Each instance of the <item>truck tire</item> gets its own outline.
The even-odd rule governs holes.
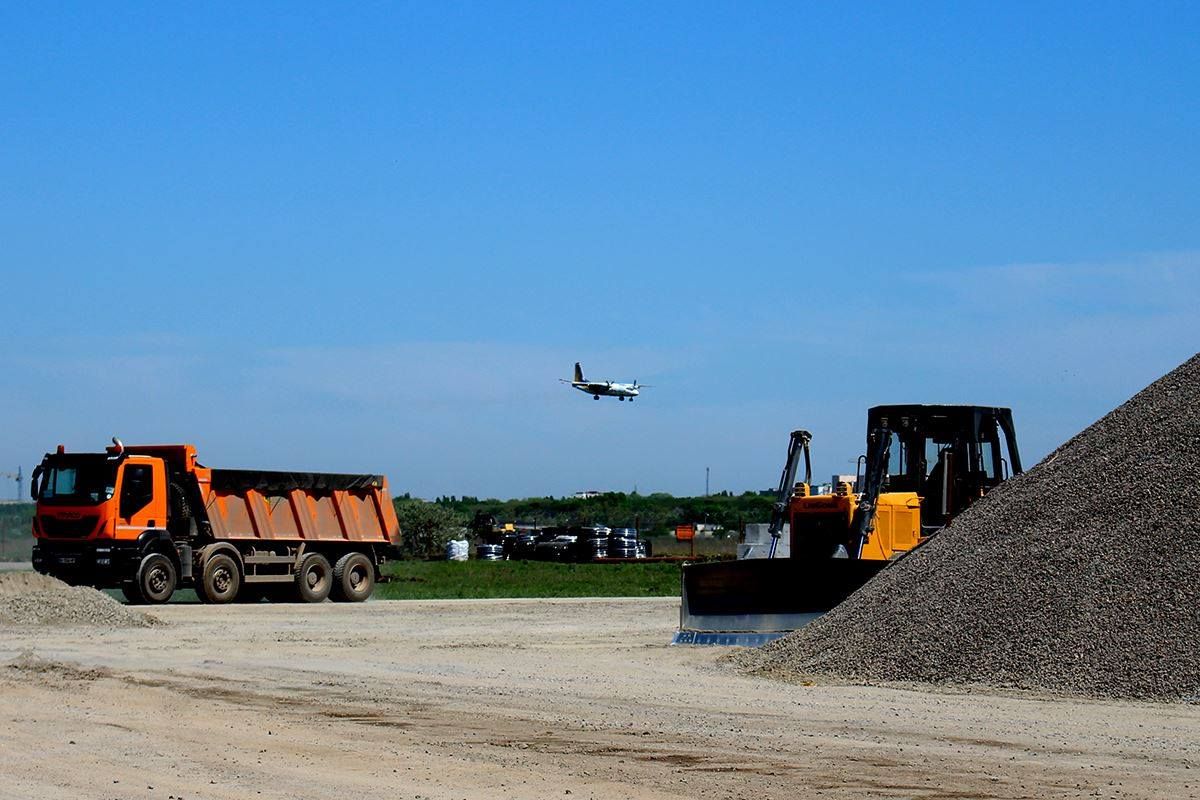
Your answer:
[[[231,602],[237,597],[241,583],[240,571],[235,560],[228,553],[218,552],[205,561],[201,578],[196,588],[196,592],[201,601],[212,604],[222,604]]]
[[[131,604],[159,604],[167,602],[173,594],[178,582],[178,572],[170,558],[160,553],[150,553],[143,558],[133,580],[122,585],[122,592]]]
[[[313,603],[323,602],[329,595],[333,585],[332,568],[327,558],[318,553],[311,553],[304,558],[295,578],[295,585],[296,593],[301,601]]]
[[[135,582],[128,581],[121,584],[121,591],[126,600],[128,605],[140,605],[146,602],[139,591]]]
[[[375,567],[367,556],[359,552],[351,552],[339,558],[333,568],[332,599],[339,602],[362,602],[369,598],[373,591],[375,572]]]

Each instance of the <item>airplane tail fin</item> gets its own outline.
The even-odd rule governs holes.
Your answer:
[[[580,383],[584,382],[583,372],[581,366],[580,362],[576,362],[574,369],[574,381]]]

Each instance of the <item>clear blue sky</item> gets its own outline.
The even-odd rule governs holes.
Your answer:
[[[1030,463],[1200,347],[1200,5],[1185,3],[953,3],[867,9],[813,3],[237,4],[4,4],[0,11],[0,430],[0,471],[31,467],[54,444],[95,451],[114,433],[129,441],[194,441],[209,465],[387,472],[396,491],[495,496],[558,495],[585,488],[700,493],[708,465],[714,490],[773,486],[792,427],[812,429],[818,473],[847,470],[861,448],[866,406],[884,402],[969,402],[1012,405]],[[655,384],[635,404],[593,400],[558,384],[578,359],[592,375]]]

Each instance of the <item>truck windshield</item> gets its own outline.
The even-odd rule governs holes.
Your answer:
[[[110,462],[105,456],[87,456],[48,461],[44,467],[38,497],[40,502],[52,504],[95,504],[111,499],[114,493],[115,475],[115,462]]]

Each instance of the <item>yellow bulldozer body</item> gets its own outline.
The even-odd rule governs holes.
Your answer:
[[[914,492],[888,492],[879,494],[873,525],[864,544],[861,559],[875,561],[888,561],[903,555],[921,542],[921,498]],[[792,552],[801,552],[805,542],[812,541],[817,538],[815,529],[819,527],[838,532],[839,538],[843,538],[849,529],[861,495],[845,492],[827,495],[808,495],[806,486],[800,484],[789,504],[789,516]]]

